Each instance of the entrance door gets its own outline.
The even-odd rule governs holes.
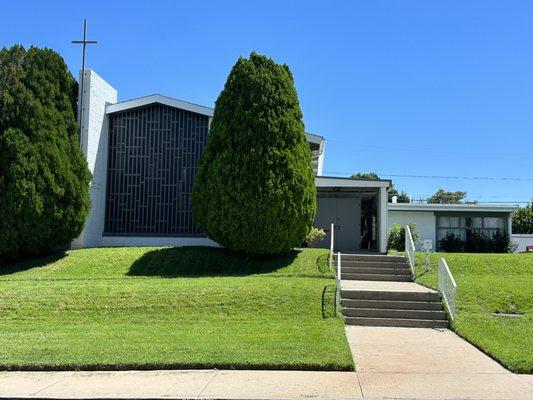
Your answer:
[[[322,247],[329,248],[330,244],[330,226],[332,222],[335,224],[334,245],[335,251],[355,251],[360,250],[361,236],[360,218],[361,212],[361,199],[355,196],[347,197],[329,197],[319,195],[317,203],[317,211],[314,226],[324,229],[326,236],[317,246]]]
[[[349,251],[360,250],[361,237],[360,218],[361,203],[360,198],[351,197],[353,198],[336,198],[337,202],[336,229],[334,238],[335,240],[335,251]]]

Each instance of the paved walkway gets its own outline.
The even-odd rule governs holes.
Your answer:
[[[426,399],[533,399],[533,375],[517,375],[510,372],[496,362],[449,330],[439,330],[427,328],[402,328],[350,326],[346,327],[347,337],[354,356],[359,384],[364,398]]]
[[[101,398],[200,399],[298,399],[302,398],[337,399],[361,399],[362,395],[354,372],[263,371],[210,370],[184,370],[180,371],[135,371],[113,372],[0,372],[0,397],[37,398]]]
[[[392,292],[405,292],[428,293],[436,293],[436,291],[421,285],[414,282],[383,281],[372,281],[350,280],[341,280],[341,289],[344,290],[379,291]]]

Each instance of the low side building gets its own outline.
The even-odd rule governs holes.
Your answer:
[[[423,240],[432,240],[433,249],[438,251],[440,247],[440,241],[448,232],[452,232],[463,241],[467,241],[468,231],[482,231],[489,236],[497,230],[512,235],[512,214],[518,206],[495,204],[427,204],[405,203],[388,203],[388,230],[393,224],[405,225],[411,223],[416,224],[416,229],[420,234],[417,248],[421,249]]]

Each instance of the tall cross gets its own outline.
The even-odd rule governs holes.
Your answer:
[[[79,111],[78,116],[80,132],[79,140],[81,145],[82,132],[83,112],[83,102],[84,84],[85,66],[86,44],[96,44],[98,41],[91,40],[87,40],[87,21],[88,20],[84,19],[83,40],[75,40],[71,43],[78,44],[82,44],[82,70],[80,86]]]

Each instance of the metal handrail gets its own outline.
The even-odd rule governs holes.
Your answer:
[[[336,280],[336,306],[337,314],[340,315],[341,313],[341,254],[339,251],[337,254],[337,259]]]
[[[415,254],[416,250],[409,225],[405,225],[405,250],[409,263],[411,271],[413,278],[415,275]]]
[[[331,223],[330,230],[330,250],[329,263],[330,269],[332,269],[334,252],[334,223]]]
[[[452,321],[456,314],[456,309],[455,296],[457,285],[455,280],[444,258],[440,258],[438,268],[438,282],[439,290],[441,294],[451,319]]]

